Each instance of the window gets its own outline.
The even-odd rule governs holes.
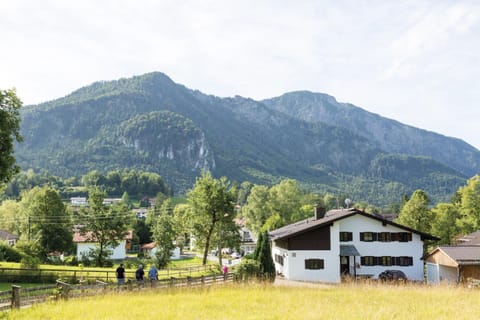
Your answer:
[[[406,232],[399,232],[398,235],[399,240],[397,241],[404,242],[412,241],[412,233]]]
[[[351,241],[353,240],[353,236],[352,232],[340,232],[340,241],[342,242]]]
[[[402,266],[409,266],[413,265],[413,257],[403,256],[399,257],[396,257],[395,260],[395,265]]]
[[[371,266],[375,265],[375,257],[371,256],[363,256],[365,257],[361,257],[361,264],[365,266]]]
[[[322,259],[306,259],[305,262],[305,269],[309,269],[313,270],[324,269],[324,260]]]
[[[391,266],[392,264],[392,257],[388,256],[382,256],[381,259],[381,265],[384,266]]]
[[[276,262],[283,266],[284,264],[284,257],[281,255],[275,254],[275,262]]]
[[[380,232],[382,233],[378,233],[378,241],[385,242],[390,242],[391,240],[391,233],[389,232]]]
[[[360,235],[360,241],[364,241],[369,242],[377,240],[377,234],[373,232],[361,232]]]

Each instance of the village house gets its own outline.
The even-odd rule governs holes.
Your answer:
[[[427,283],[432,284],[438,284],[442,282],[451,283],[459,283],[467,281],[469,278],[480,279],[480,230],[466,235],[457,239],[457,245],[453,246],[439,246],[425,256],[427,271]]]
[[[291,280],[339,283],[343,276],[377,278],[382,271],[390,269],[402,270],[409,280],[424,281],[423,243],[425,239],[439,240],[432,236],[354,208],[331,210],[327,212],[322,207],[317,207],[313,218],[306,219],[269,232],[272,243],[272,256],[274,260],[277,273]]]
[[[77,259],[81,260],[83,256],[88,256],[91,250],[97,248],[98,242],[94,241],[90,232],[84,235],[82,235],[77,229],[74,233],[73,240],[77,247],[76,253]],[[106,249],[113,251],[112,254],[107,258],[114,260],[122,260],[126,258],[126,252],[130,249],[133,236],[133,232],[131,229],[124,238],[120,240],[118,245],[114,248],[110,247]]]
[[[255,250],[256,245],[256,241],[254,237],[252,232],[246,227],[246,224],[245,219],[241,218],[237,218],[236,217],[235,222],[239,229],[240,237],[240,245],[239,249],[242,256],[244,255],[253,253]]]
[[[10,246],[14,246],[18,240],[19,238],[19,237],[11,233],[4,230],[0,230],[0,240],[4,241],[10,245]]]
[[[142,244],[141,247],[141,252],[143,252],[145,257],[147,257],[154,258],[157,250],[156,246],[156,242],[150,242],[152,243]],[[180,249],[177,245],[172,252],[171,258],[172,260],[176,260],[180,259],[181,255]]]
[[[70,204],[73,206],[87,206],[88,204],[87,198],[85,197],[71,197],[70,200]]]

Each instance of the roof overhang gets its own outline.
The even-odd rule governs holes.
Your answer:
[[[340,256],[361,256],[360,254],[354,245],[340,245]]]

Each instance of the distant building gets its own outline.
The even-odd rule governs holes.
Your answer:
[[[82,235],[78,230],[74,232],[73,241],[77,245],[76,256],[77,254],[77,259],[81,260],[83,256],[88,256],[91,250],[97,248],[98,242],[94,238],[90,232],[84,235]],[[121,260],[126,258],[126,251],[130,249],[133,236],[133,232],[131,229],[124,238],[120,240],[118,246],[114,247],[110,247],[106,249],[113,251],[112,254],[107,258],[115,260]]]
[[[4,230],[0,230],[0,240],[2,240],[6,242],[11,246],[14,246],[18,240],[19,238],[19,237]]]
[[[148,211],[148,209],[146,208],[136,208],[132,210],[135,214],[137,219],[146,219]]]
[[[156,246],[156,242],[153,242],[141,245],[141,250],[144,254],[146,258],[147,257],[154,258],[157,250]],[[173,260],[177,260],[180,259],[180,249],[177,245],[172,251],[171,257],[169,257]]]
[[[122,198],[105,198],[103,201],[103,205],[113,205],[122,201]]]
[[[85,197],[71,197],[70,200],[70,204],[73,206],[86,206],[88,205],[87,198]]]

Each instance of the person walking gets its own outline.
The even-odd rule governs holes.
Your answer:
[[[143,266],[141,263],[135,273],[136,278],[138,286],[139,285],[143,285],[144,280],[144,276],[145,272],[144,271]]]
[[[117,284],[119,286],[126,284],[125,283],[125,270],[122,262],[116,270]]]
[[[228,279],[227,278],[228,271],[228,267],[227,265],[223,265],[222,272],[223,272],[224,280]]]
[[[154,264],[152,264],[148,273],[148,276],[150,281],[154,281],[158,280],[158,271]]]

